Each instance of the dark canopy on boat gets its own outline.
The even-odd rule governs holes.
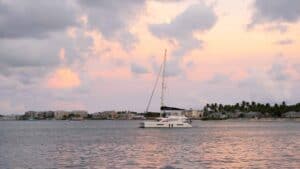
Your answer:
[[[161,109],[162,110],[186,110],[184,109],[173,107],[162,106]]]

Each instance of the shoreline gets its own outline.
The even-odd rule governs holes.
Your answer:
[[[258,119],[252,118],[240,118],[236,119],[225,119],[225,121],[246,121],[261,122],[276,121],[280,122],[281,121],[299,121],[300,123],[300,118],[262,118]],[[213,120],[207,120],[210,121],[215,121]]]
[[[231,118],[227,119],[204,119],[206,120],[200,119],[192,119],[192,121],[221,121],[234,122],[239,121],[239,122],[243,121],[250,122],[266,122],[271,121],[269,122],[279,121],[277,122],[286,121],[299,121],[300,123],[300,118],[258,118],[260,119],[252,118]],[[143,119],[145,120],[139,119],[92,119],[74,120],[68,120],[50,119],[43,119],[25,120],[17,120],[14,119],[10,120],[0,120],[0,122],[3,121],[71,121],[75,122],[88,121],[137,121],[152,120],[150,119]]]

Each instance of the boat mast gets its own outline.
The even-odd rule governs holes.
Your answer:
[[[161,107],[165,106],[164,101],[164,97],[166,88],[165,81],[165,74],[166,60],[167,49],[165,49],[163,63],[162,78],[162,82],[161,97]]]
[[[149,99],[148,102],[145,113],[147,113],[151,104],[152,98],[156,90],[158,82],[161,76],[162,76],[162,84],[161,101],[161,107],[164,106],[164,91],[166,87],[165,86],[165,82],[164,78],[165,74],[165,70],[166,54],[167,50],[165,49],[163,62],[162,62],[158,73],[156,78],[155,83],[153,88]]]
[[[156,90],[158,82],[160,78],[163,66],[163,63],[161,63],[159,71],[156,78],[155,83],[153,88],[149,99],[148,102],[146,109],[145,113],[146,112],[147,113],[151,104],[152,98]]]

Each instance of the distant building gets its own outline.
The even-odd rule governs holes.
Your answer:
[[[66,119],[77,120],[85,119],[88,115],[88,112],[83,110],[75,110],[71,111],[55,111],[54,114],[54,118],[57,120],[62,120]]]
[[[292,111],[291,112],[287,112],[282,115],[282,117],[289,118],[300,118],[300,112],[296,112]]]
[[[132,120],[145,120],[146,119],[144,115],[134,115],[132,118]]]
[[[25,111],[24,118],[25,119],[34,119],[38,120],[47,119],[53,119],[55,113],[52,111],[27,111],[26,113]]]
[[[0,115],[0,120],[7,121],[13,120],[17,120],[16,117],[16,115]]]
[[[80,117],[85,118],[88,116],[88,112],[83,110],[74,110],[69,113],[76,115],[74,116],[76,116]]]
[[[60,120],[65,119],[69,116],[70,112],[66,111],[62,111],[58,110],[59,111],[54,111],[54,117],[56,120]]]
[[[203,117],[204,112],[203,111],[190,109],[191,110],[184,110],[183,113],[186,117],[193,119],[198,119]]]
[[[261,118],[263,116],[262,113],[258,112],[249,112],[244,114],[244,118]]]
[[[235,111],[231,113],[226,112],[228,113],[225,114],[227,114],[229,118],[239,118],[245,116],[243,115],[245,114],[240,111]]]
[[[133,119],[133,117],[137,114],[136,112],[124,111],[105,111],[101,112],[97,112],[92,114],[92,119],[98,119],[115,120],[115,119],[122,120],[129,120]]]
[[[137,113],[136,112],[124,111],[121,111],[117,112],[117,119],[124,120],[129,120],[133,119],[133,118]]]
[[[207,113],[206,118],[213,119],[225,119],[229,117],[224,113],[218,112],[212,112],[208,114]]]
[[[54,111],[41,111],[43,112],[38,112],[37,115],[38,119],[53,119],[54,117]]]
[[[102,119],[101,112],[98,112],[91,114],[91,119],[95,119],[94,120],[98,119]]]
[[[94,113],[90,116],[92,116],[92,119],[96,119],[109,120],[116,119],[117,117],[117,112],[115,111],[105,111],[101,112],[98,112]]]
[[[110,120],[118,118],[117,117],[117,112],[115,111],[105,111],[101,113],[102,117],[104,117],[104,119],[110,119]]]
[[[37,114],[39,114],[35,111],[27,111],[27,113],[26,111],[24,115],[26,119],[37,119]]]

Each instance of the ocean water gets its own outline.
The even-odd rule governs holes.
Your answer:
[[[300,168],[300,122],[292,121],[252,122],[254,121],[194,121],[192,129],[142,129],[138,128],[140,121],[9,121],[2,121],[0,124],[0,168],[5,169],[32,168],[36,169],[55,168],[70,168],[97,169],[107,168],[111,169],[116,168],[163,168],[167,169],[178,168],[210,168],[214,169],[225,168]]]

